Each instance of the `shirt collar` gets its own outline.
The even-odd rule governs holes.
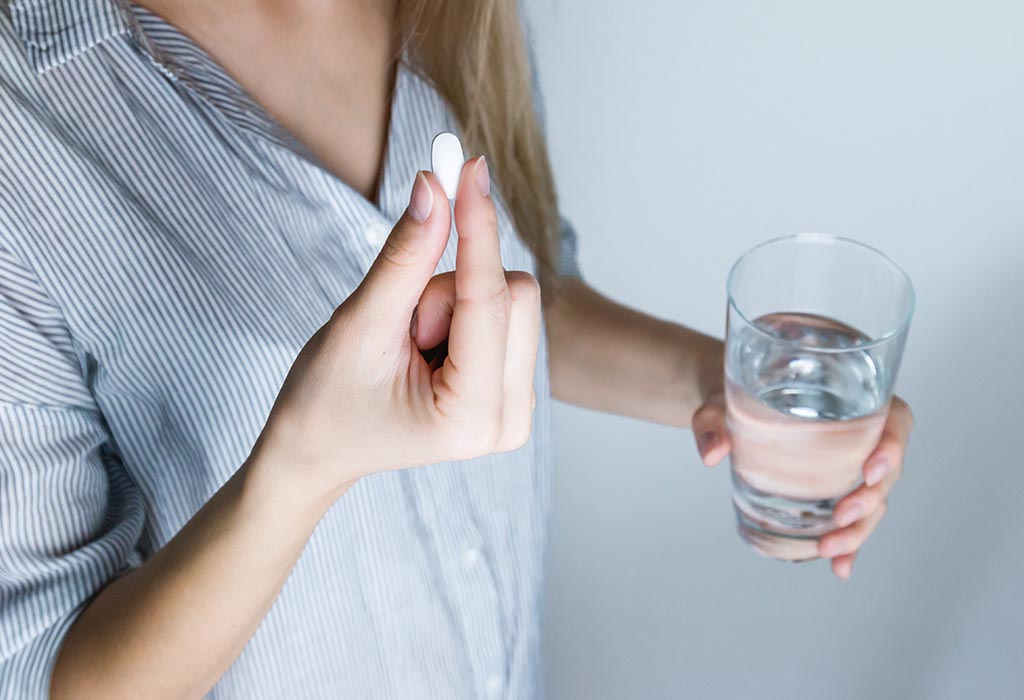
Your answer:
[[[37,73],[42,73],[63,63],[97,45],[111,38],[127,33],[130,28],[118,0],[10,0],[9,7],[11,21],[25,48],[29,63]]]

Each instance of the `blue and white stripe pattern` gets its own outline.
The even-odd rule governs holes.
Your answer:
[[[399,68],[380,195],[371,203],[325,171],[188,38],[146,10],[108,0],[14,0],[0,13],[0,698],[45,699],[56,650],[71,623],[95,593],[166,544],[246,458],[294,357],[304,343],[358,284],[404,207],[415,171],[428,166],[430,137],[455,125],[442,99],[408,69]],[[211,693],[210,698],[538,698],[538,617],[551,453],[546,346],[541,342],[535,428],[530,444],[514,453],[377,475],[361,480],[323,519],[274,606],[240,657]],[[533,270],[534,261],[500,210],[502,253],[507,268]],[[438,269],[453,269],[454,244],[450,244]]]

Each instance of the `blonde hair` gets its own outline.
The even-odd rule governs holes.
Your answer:
[[[497,186],[519,234],[537,258],[538,275],[546,296],[550,297],[557,283],[560,223],[553,177],[542,131],[534,105],[529,60],[517,0],[398,0],[397,47],[412,69],[429,81],[449,104],[459,124],[468,152],[486,155]]]

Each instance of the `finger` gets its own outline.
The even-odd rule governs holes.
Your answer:
[[[414,324],[410,331],[418,350],[422,352],[436,347],[448,338],[454,308],[455,278],[452,272],[434,275],[429,281],[421,296],[416,308]]]
[[[400,322],[403,331],[410,322],[412,312],[421,294],[434,272],[447,243],[450,227],[450,216],[443,190],[432,174],[419,171],[414,181],[408,207],[391,232],[355,294],[355,298],[365,298],[369,301],[361,306],[374,315],[391,317]]]
[[[484,156],[465,162],[462,172],[454,212],[458,242],[456,262],[456,288],[460,299],[486,302],[505,288],[506,281],[501,259],[496,210],[490,195],[490,179],[488,167]]]
[[[541,321],[541,293],[536,278],[525,272],[514,271],[505,273],[511,299],[508,341],[505,362],[503,389],[503,427],[497,450],[504,451],[517,449],[527,442],[531,432],[533,411],[535,404],[534,380]]]
[[[880,482],[872,486],[862,485],[843,498],[836,504],[833,515],[834,522],[840,527],[848,526],[868,515],[884,503],[892,487],[901,475],[902,468],[899,466],[891,472]]]
[[[851,553],[859,549],[868,537],[875,529],[887,510],[887,505],[884,501],[879,507],[860,520],[849,526],[835,530],[823,536],[819,541],[819,555],[824,558],[830,558],[845,554]]]
[[[720,463],[729,452],[731,448],[731,443],[725,424],[725,411],[724,400],[719,396],[710,400],[699,408],[694,415],[691,423],[699,454],[705,466],[714,466]]]
[[[864,468],[864,482],[870,486],[878,483],[902,464],[905,450],[913,425],[913,416],[906,402],[895,396],[892,401],[886,423],[878,445],[866,461]]]
[[[836,557],[831,560],[831,567],[834,574],[838,577],[844,580],[848,580],[852,574],[853,565],[858,553],[857,551],[852,553],[841,555]]]
[[[455,210],[458,244],[456,256],[454,309],[449,336],[448,355],[440,378],[444,386],[472,405],[500,411],[511,299],[501,262],[496,212],[489,194],[489,177],[485,160],[481,157],[467,162],[463,168]]]

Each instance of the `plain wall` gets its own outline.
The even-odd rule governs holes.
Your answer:
[[[736,698],[939,699],[1024,697],[1024,531],[1021,406],[1024,394],[1024,4],[1018,0],[841,2],[534,0],[529,4],[562,211],[577,225],[583,274],[595,287],[632,306],[720,335],[724,327],[724,282],[729,265],[744,249],[769,237],[813,229],[850,236],[884,249],[907,269],[917,288],[918,306],[897,388],[917,417],[905,474],[890,500],[890,512],[859,558],[850,583],[833,578],[824,562],[795,565],[764,560],[742,544],[734,530],[727,470],[701,468],[689,432],[563,406],[557,409],[558,457],[552,507],[545,610],[546,679],[550,698]]]

